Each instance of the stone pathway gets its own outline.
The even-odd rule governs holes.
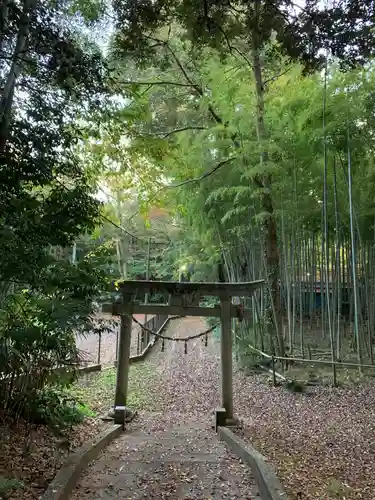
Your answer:
[[[183,343],[169,343],[163,353],[155,349],[148,362],[154,369],[154,396],[147,411],[142,412],[121,437],[105,449],[98,459],[90,466],[76,488],[71,500],[147,499],[196,500],[242,499],[247,500],[260,498],[250,470],[236,457],[229,453],[225,445],[219,441],[212,428],[214,409],[218,405],[219,373],[217,345],[211,339],[208,347],[199,339],[189,343],[187,355],[183,350]],[[185,319],[171,322],[168,333],[183,337],[207,329],[206,325],[199,319]]]
[[[229,454],[223,443],[219,442],[216,436],[207,426],[185,426],[175,427],[167,431],[159,431],[148,433],[140,431],[125,435],[107,448],[101,456],[91,467],[88,473],[82,480],[71,500],[148,499],[182,499],[186,500],[209,499],[215,500],[228,499],[253,499],[257,497],[257,491],[248,468],[242,465],[237,458]]]

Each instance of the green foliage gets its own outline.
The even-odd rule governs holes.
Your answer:
[[[76,335],[84,335],[88,330],[99,329],[91,323],[94,301],[106,286],[106,280],[88,263],[84,262],[80,265],[55,266],[51,269],[44,270],[44,287],[25,289],[7,296],[0,311],[0,361],[3,376],[8,378],[10,385],[2,384],[0,389],[3,408],[19,414],[25,414],[24,405],[31,392],[42,389],[45,384],[53,382],[69,382],[74,378],[75,370],[81,360],[81,354],[76,347]],[[59,367],[67,367],[66,375],[62,378],[61,373],[54,371]]]
[[[72,0],[67,7],[67,13],[75,15],[77,14],[85,20],[86,22],[91,23],[98,21],[101,19],[106,10],[106,2],[103,0]]]
[[[301,393],[305,392],[305,386],[303,383],[293,380],[286,382],[286,387],[290,392],[297,393]]]
[[[9,495],[16,490],[22,489],[24,486],[22,482],[16,479],[8,479],[2,476],[0,476],[0,499],[4,499],[5,500],[8,496]]]
[[[55,374],[55,369],[68,367],[66,381],[72,378],[81,357],[75,345],[76,335],[85,333],[92,328],[92,315],[95,301],[108,286],[108,279],[97,263],[104,258],[104,249],[98,249],[74,264],[70,262],[71,246],[80,234],[92,232],[99,219],[100,202],[95,198],[94,182],[77,153],[77,139],[81,137],[82,120],[96,120],[98,103],[109,95],[105,82],[105,66],[100,51],[82,32],[81,19],[96,20],[105,5],[99,2],[24,2],[22,9],[17,2],[10,1],[0,6],[1,31],[0,36],[0,178],[2,187],[0,197],[0,333],[1,409],[24,416],[41,408],[40,420],[63,425],[63,419],[76,418],[67,401],[52,393],[43,393],[43,386],[61,377]],[[48,399],[61,407],[61,414],[48,414]]]
[[[289,275],[289,284],[297,275],[290,276],[291,260],[301,235],[314,235],[316,246],[322,246],[322,213],[325,161],[328,165],[327,188],[328,235],[330,242],[350,239],[347,164],[348,147],[351,151],[353,196],[356,235],[362,241],[372,241],[375,213],[372,196],[375,167],[373,159],[374,139],[373,106],[374,66],[370,59],[364,67],[343,72],[336,61],[328,60],[326,86],[320,71],[306,75],[304,63],[297,64],[284,55],[285,41],[268,38],[266,25],[260,51],[261,66],[265,95],[263,118],[266,134],[259,136],[259,95],[252,63],[247,56],[253,40],[240,31],[238,37],[228,38],[233,50],[219,52],[206,46],[198,51],[185,29],[188,21],[182,13],[182,27],[172,24],[169,30],[164,29],[162,19],[150,28],[160,43],[155,43],[152,64],[137,65],[139,54],[150,53],[147,46],[132,44],[131,24],[118,31],[117,49],[133,46],[136,53],[130,61],[123,53],[120,60],[116,51],[111,61],[117,71],[116,89],[123,80],[143,91],[140,103],[149,110],[138,119],[134,115],[129,123],[127,139],[117,151],[118,171],[128,167],[129,157],[138,159],[132,165],[132,180],[122,177],[146,204],[152,200],[174,209],[184,244],[173,241],[175,268],[185,263],[194,263],[197,271],[192,279],[211,280],[215,275],[215,264],[220,254],[224,254],[227,280],[238,281],[266,278],[266,296],[252,304],[251,338],[243,339],[270,352],[277,352],[274,339],[276,328],[269,328],[274,316],[265,314],[275,303],[270,300],[272,279],[283,288],[284,296],[290,293],[282,278]],[[277,227],[273,251],[264,243],[270,219]],[[116,138],[122,125],[109,123],[106,129],[107,136]],[[269,255],[280,253],[275,269],[272,274],[267,261]],[[267,159],[260,162],[260,154],[267,152]],[[137,96],[133,87],[131,98],[137,103]],[[173,18],[176,6],[172,4],[170,14]],[[323,99],[326,103],[323,129]],[[122,91],[131,95],[126,84]],[[330,38],[327,45],[337,43]],[[336,226],[337,215],[339,219],[339,231]],[[260,2],[263,9],[268,2]],[[342,48],[336,46],[338,56]]]
[[[118,0],[115,5],[119,21],[119,31],[118,35],[119,49],[124,53],[132,52],[146,64],[151,57],[160,61],[160,46],[154,39],[169,33],[178,24],[180,32],[179,37],[186,43],[187,39],[192,41],[197,54],[199,48],[207,46],[215,47],[222,53],[226,54],[237,49],[243,60],[250,64],[247,55],[252,47],[263,47],[271,39],[277,40],[279,47],[270,46],[267,55],[287,54],[290,58],[302,60],[307,69],[316,68],[322,61],[321,50],[327,49],[346,66],[364,63],[374,54],[375,44],[375,35],[371,25],[374,14],[374,6],[365,0],[328,5],[323,9],[319,0],[310,0],[301,8],[289,0],[276,2],[272,0],[252,1],[238,1],[235,6],[230,2],[222,0],[211,3],[194,0],[170,0],[167,6],[163,0],[146,3],[129,0]]]
[[[23,410],[22,416],[27,420],[33,423],[41,425],[46,425],[57,432],[62,432],[70,428],[75,425],[82,423],[86,416],[92,416],[92,413],[86,405],[82,405],[73,397],[66,392],[53,387],[46,387],[43,389],[34,391],[27,395],[27,399],[22,406]]]
[[[186,100],[186,93],[182,96],[178,87],[174,89],[169,86],[149,90],[150,102],[157,116],[148,130],[155,130],[157,126],[165,128],[165,119],[173,120],[172,127],[181,131],[168,137],[173,148],[165,149],[163,160],[165,175],[178,181],[198,177],[208,171],[223,157],[227,156],[230,148],[228,138],[235,134],[237,160],[233,163],[219,170],[204,180],[181,187],[177,190],[159,191],[159,198],[166,196],[175,204],[183,222],[205,248],[218,242],[218,228],[220,228],[221,245],[229,246],[233,234],[245,241],[250,227],[260,227],[268,216],[259,205],[262,191],[254,182],[256,175],[272,175],[272,190],[275,214],[279,218],[283,212],[285,226],[290,227],[295,219],[297,198],[299,222],[303,228],[320,231],[321,204],[323,185],[322,105],[324,88],[320,75],[303,76],[301,67],[283,62],[279,73],[286,73],[268,84],[267,103],[265,118],[271,139],[266,144],[270,161],[260,166],[258,156],[259,146],[256,136],[253,81],[251,70],[242,64],[238,70],[235,56],[220,61],[209,51],[199,61],[199,65],[185,67],[195,81],[202,80],[210,90],[210,98],[202,109],[197,110],[194,100]],[[343,73],[334,64],[329,70],[326,118],[330,165],[336,157],[339,205],[344,213],[348,214],[347,181],[345,170],[348,125],[350,129],[353,163],[358,166],[353,170],[354,204],[363,207],[357,214],[357,222],[364,238],[371,234],[373,210],[369,188],[373,185],[373,165],[371,151],[372,137],[365,125],[373,122],[369,97],[373,83],[373,70],[371,64],[367,69]],[[207,112],[208,104],[228,127],[215,124]],[[178,58],[183,61],[184,53],[172,38],[169,43]],[[334,227],[333,197],[329,198],[330,229]],[[164,78],[180,81],[176,73],[179,69],[173,67],[170,75],[164,71]],[[175,98],[174,104],[181,112],[164,106],[172,94]],[[210,137],[210,149],[216,151],[215,158],[201,145],[206,143]],[[148,156],[158,166],[159,160],[150,147]],[[330,169],[328,190],[333,192],[333,175]],[[203,131],[193,129],[196,122],[208,129]],[[158,168],[155,172],[156,182],[161,178]],[[147,72],[138,76],[144,81],[147,76]],[[342,229],[347,233],[349,229],[345,222]],[[190,129],[182,130],[192,122]]]
[[[38,284],[40,271],[50,265],[50,246],[69,246],[80,233],[94,228],[97,219],[99,203],[93,198],[89,180],[73,150],[79,133],[76,119],[96,106],[99,93],[105,92],[103,80],[103,62],[98,50],[85,52],[75,32],[66,28],[67,14],[58,10],[59,6],[52,1],[45,6],[32,3],[23,20],[16,2],[7,2],[8,14],[13,21],[5,24],[6,31],[1,33],[2,67],[0,86],[3,90],[0,110],[1,136],[0,177],[2,188],[0,196],[0,251],[1,257],[0,280],[7,283]],[[28,52],[20,62],[16,72],[5,61],[20,57],[18,53],[13,54],[15,37],[27,25]],[[5,92],[8,87],[14,90],[7,96]]]

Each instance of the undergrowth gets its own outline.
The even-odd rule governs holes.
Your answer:
[[[86,417],[94,417],[113,407],[116,383],[116,369],[112,368],[99,372],[83,375],[73,382],[47,386],[42,389],[35,389],[29,392],[26,397],[24,393],[14,400],[13,404],[19,407],[21,412],[20,416],[27,422],[38,425],[44,425],[58,434],[62,434],[78,424],[82,424]],[[131,365],[129,374],[128,405],[140,409],[146,407],[149,397],[149,388],[153,378],[153,371],[150,365],[146,363]]]
[[[80,424],[84,421],[85,417],[94,415],[88,405],[69,393],[67,389],[56,386],[48,386],[42,389],[33,391],[20,399],[19,404],[22,410],[21,415],[27,422],[39,425],[45,425],[57,433],[62,433],[74,426]]]
[[[24,486],[22,482],[16,479],[8,479],[2,476],[0,476],[0,499],[2,500],[7,498],[10,494],[16,490],[22,489]]]
[[[111,368],[103,371],[83,375],[69,388],[69,393],[78,400],[85,402],[94,414],[102,413],[113,407],[114,401],[116,382],[116,368]],[[148,402],[150,395],[149,387],[152,383],[154,373],[152,367],[149,363],[138,363],[130,366],[129,377],[128,396],[127,405],[139,409],[143,409],[147,407]]]

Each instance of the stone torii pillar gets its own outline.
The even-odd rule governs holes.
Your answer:
[[[115,401],[115,422],[120,424],[125,422],[125,418],[129,412],[126,407],[127,402],[128,388],[129,364],[131,344],[132,326],[132,321],[131,317],[133,313],[133,294],[123,292],[122,297],[121,318],[118,350],[117,371]]]
[[[231,312],[231,297],[229,296],[223,296],[220,301],[221,315],[221,335],[220,339],[221,361],[221,387],[222,405],[225,410],[225,420],[233,420],[233,370],[232,365],[233,357],[232,326],[231,321],[232,317]]]

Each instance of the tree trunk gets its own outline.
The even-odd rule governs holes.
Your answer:
[[[126,250],[126,243],[125,239],[123,235],[119,235],[116,243],[116,247],[117,251],[119,272],[121,276],[124,280],[128,279],[128,265],[127,265],[129,253],[129,242]],[[116,192],[116,206],[117,214],[121,228],[123,225],[123,220],[121,200],[120,192],[118,189]]]
[[[3,48],[6,31],[8,22],[9,6],[8,8],[9,2],[6,0],[4,0],[0,6],[0,61],[3,56]]]
[[[271,192],[272,182],[270,174],[265,173],[259,178],[254,179],[262,190],[261,204],[265,216],[263,224],[263,230],[265,257],[268,275],[267,280],[269,285],[270,299],[266,312],[267,316],[267,323],[269,326],[271,336],[275,331],[280,355],[284,356],[284,343],[282,331],[282,320],[279,285],[280,270],[279,269],[279,253],[278,246],[277,229]],[[255,2],[254,27],[252,31],[251,50],[252,59],[255,82],[257,106],[256,113],[256,123],[257,137],[261,148],[260,157],[260,164],[265,165],[268,160],[268,153],[266,145],[267,136],[267,132],[264,120],[264,88],[262,70],[260,56],[261,43],[259,33],[259,25],[261,5],[261,1],[259,0]]]
[[[363,349],[362,342],[362,336],[359,327],[358,291],[357,274],[357,270],[356,241],[354,229],[354,213],[352,195],[352,182],[351,159],[350,141],[349,130],[348,131],[348,190],[349,204],[350,224],[351,246],[352,268],[353,291],[354,307],[354,333],[356,342],[358,363],[359,365],[359,373],[363,372],[361,366],[363,361],[362,356]]]
[[[30,17],[36,6],[37,0],[24,0],[22,13],[20,17],[18,35],[10,69],[6,78],[0,102],[0,153],[4,152],[9,133],[9,128],[14,97],[14,93],[17,80],[21,72],[22,66],[20,60],[22,55],[23,59],[27,48],[27,42],[29,31]]]

